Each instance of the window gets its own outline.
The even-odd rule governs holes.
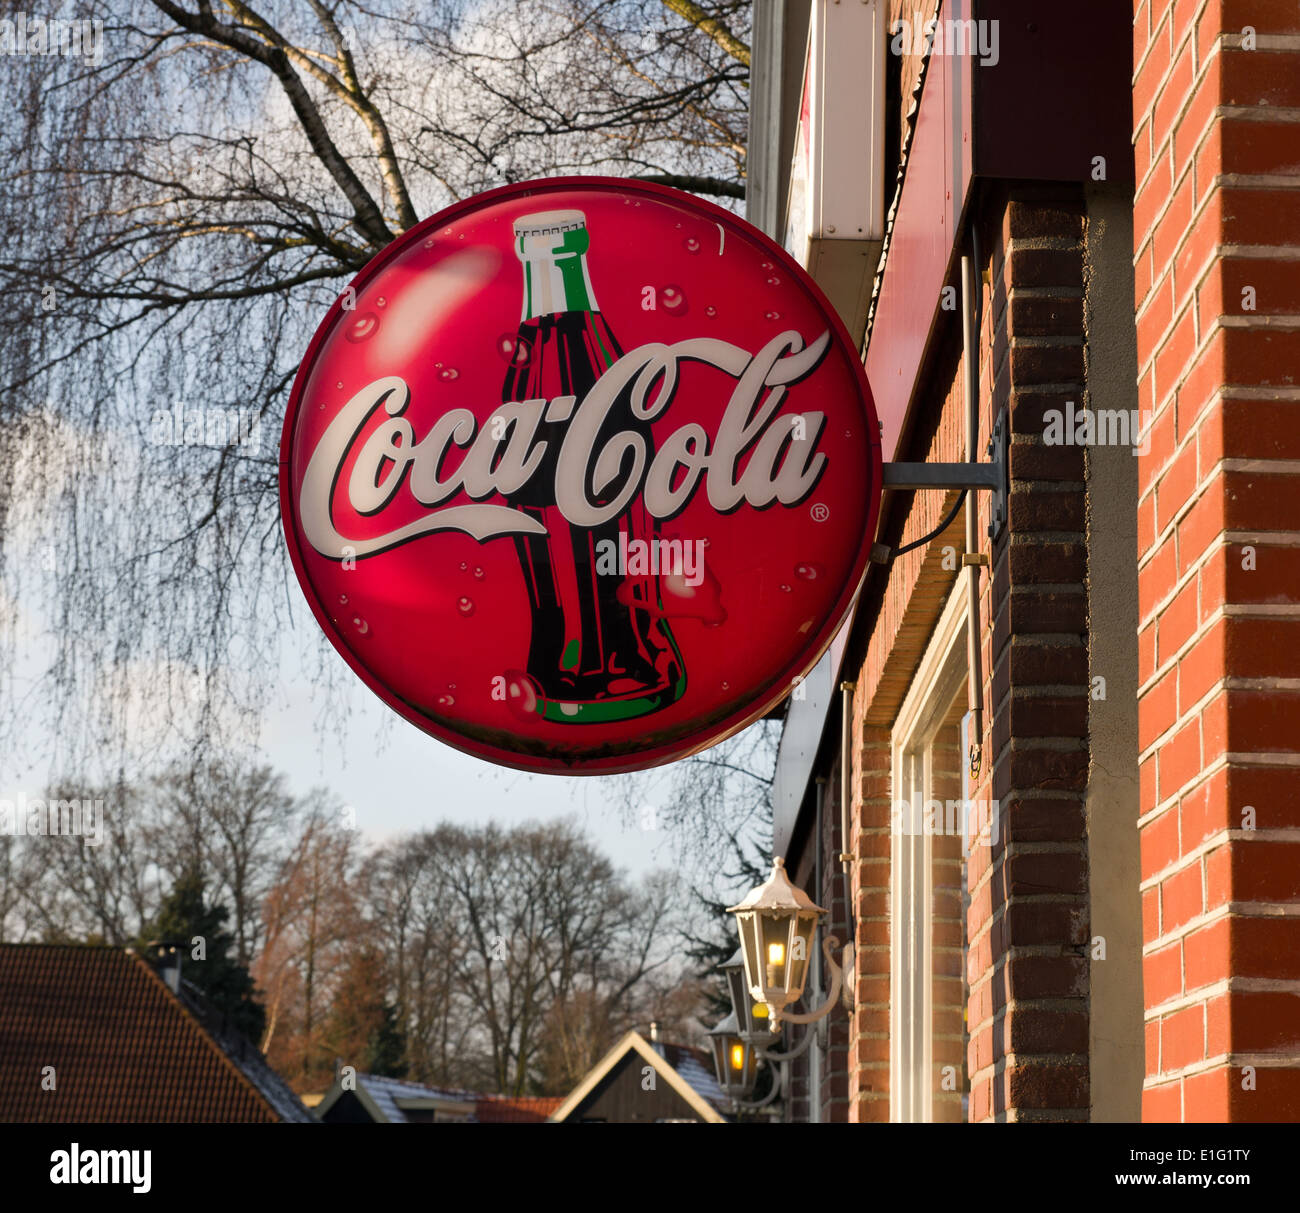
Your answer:
[[[964,583],[957,581],[896,719],[891,742],[892,751],[890,1085],[891,1120],[898,1122],[964,1121],[967,1106],[965,947],[966,895],[965,858],[972,818],[967,812],[962,720],[966,712],[967,669]]]

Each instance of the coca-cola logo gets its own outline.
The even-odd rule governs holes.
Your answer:
[[[296,569],[318,620],[357,673],[397,711],[442,740],[497,762],[536,770],[602,773],[654,765],[714,744],[794,691],[844,618],[862,574],[879,494],[879,433],[860,363],[841,326],[796,264],[733,215],[665,188],[594,178],[512,186],[471,200],[420,224],[375,259],[335,304],[316,334],[295,384],[282,442],[281,487],[286,533]]]

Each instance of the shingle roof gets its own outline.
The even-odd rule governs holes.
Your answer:
[[[475,1096],[471,1093],[458,1090],[432,1087],[410,1081],[375,1075],[358,1073],[356,1077],[358,1084],[363,1085],[368,1095],[381,1110],[389,1123],[405,1123],[408,1117],[399,1104],[398,1100],[419,1100],[438,1099],[466,1103],[474,1102]]]
[[[682,1045],[664,1043],[658,1047],[667,1061],[698,1094],[719,1112],[725,1115],[731,1110],[729,1100],[716,1080],[711,1058],[702,1050]]]
[[[130,951],[116,948],[34,944],[0,944],[0,1122],[269,1122],[313,1119],[284,1083],[251,1053],[236,1064],[143,959]],[[41,1089],[46,1067],[53,1067],[55,1090]]]
[[[377,1112],[386,1123],[408,1123],[411,1119],[407,1112],[413,1108],[423,1111],[435,1101],[442,1105],[441,1112],[459,1116],[463,1107],[465,1121],[477,1123],[544,1123],[563,1101],[561,1097],[543,1097],[492,1095],[455,1088],[434,1087],[402,1079],[357,1073],[355,1077],[355,1089],[372,1116]],[[317,1106],[317,1115],[328,1120],[328,1113],[342,1094],[341,1083],[337,1080]]]

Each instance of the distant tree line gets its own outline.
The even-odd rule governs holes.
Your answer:
[[[300,1092],[325,1089],[339,1064],[445,1086],[513,1094],[566,1093],[625,1030],[657,1019],[678,1036],[697,1034],[703,987],[681,961],[686,893],[663,873],[630,882],[570,820],[505,828],[443,824],[368,849],[340,806],[319,790],[298,798],[272,769],[215,764],[87,793],[67,783],[47,790],[49,799],[103,799],[103,836],[97,847],[76,836],[0,836],[0,933],[6,941],[39,940],[145,946],[159,941],[178,947],[186,987],[262,1048],[269,1060]]]

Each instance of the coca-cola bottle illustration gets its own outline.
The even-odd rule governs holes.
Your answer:
[[[544,418],[537,435],[548,443],[542,463],[507,503],[540,519],[547,534],[516,536],[515,541],[531,608],[531,633],[526,670],[540,695],[535,709],[547,719],[565,723],[599,723],[634,718],[660,710],[680,698],[686,687],[685,669],[663,609],[656,575],[624,576],[621,559],[614,574],[599,555],[628,552],[635,541],[655,541],[658,529],[638,495],[623,513],[593,528],[571,525],[555,503],[555,469],[569,417]],[[622,351],[595,298],[586,257],[590,243],[584,213],[575,209],[525,215],[514,221],[515,250],[523,269],[523,310],[503,388],[503,402],[576,397],[578,404]],[[653,455],[649,422],[634,418],[625,393],[613,405],[597,439],[596,450],[618,431],[637,430],[646,442],[647,460]]]

